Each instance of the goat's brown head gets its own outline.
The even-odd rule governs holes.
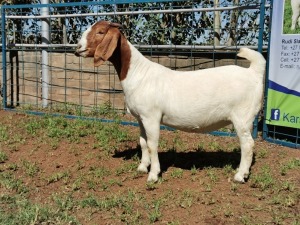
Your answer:
[[[75,54],[77,56],[90,57],[94,57],[94,66],[100,66],[111,57],[114,51],[117,46],[120,35],[121,34],[119,28],[122,27],[120,24],[108,22],[109,21],[99,21],[86,30],[83,34],[79,42],[78,43],[77,48]]]

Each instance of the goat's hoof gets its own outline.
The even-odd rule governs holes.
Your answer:
[[[152,173],[150,172],[148,177],[147,182],[157,182],[158,180],[158,175],[154,173]]]
[[[241,183],[245,183],[244,176],[243,176],[238,173],[236,175],[235,173],[234,180],[236,182]]]
[[[148,173],[148,171],[147,167],[143,164],[142,163],[138,166],[137,170],[140,172],[144,173]]]

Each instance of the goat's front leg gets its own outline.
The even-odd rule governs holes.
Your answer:
[[[145,130],[143,125],[141,121],[139,121],[140,133],[140,143],[142,154],[141,162],[139,166],[138,167],[138,171],[146,173],[148,172],[148,167],[150,164],[150,157],[147,145],[147,139]]]
[[[158,155],[158,146],[160,127],[160,123],[157,121],[151,119],[147,119],[142,121],[145,130],[147,147],[149,156],[150,156],[150,160],[151,166],[147,181],[150,182],[155,182],[158,180],[158,176],[160,172],[160,165]],[[147,154],[143,151],[142,150],[142,154],[144,154],[144,159],[147,159]],[[142,164],[143,162],[143,155],[142,157]]]

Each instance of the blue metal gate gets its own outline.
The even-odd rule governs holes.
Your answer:
[[[176,70],[193,70],[229,64],[237,64],[247,66],[246,62],[237,59],[236,54],[240,47],[245,46],[256,49],[261,52],[267,49],[269,29],[268,22],[270,15],[269,1],[237,1],[219,0],[217,6],[206,1],[158,0],[154,1],[142,0],[124,0],[120,1],[93,1],[72,3],[18,5],[3,5],[1,9],[2,66],[3,102],[3,108],[7,110],[20,110],[36,114],[50,113],[55,114],[93,118],[99,118],[110,121],[109,112],[125,112],[125,107],[122,90],[113,67],[109,64],[96,70],[88,60],[75,58],[73,54],[79,36],[88,26],[101,19],[122,23],[129,39],[141,52],[152,60]],[[257,136],[260,122],[263,118],[259,115],[254,122],[254,128],[253,137]],[[234,135],[234,131],[229,128],[214,134],[229,135]],[[125,124],[137,124],[134,122],[124,122]],[[217,26],[217,18],[222,18]]]

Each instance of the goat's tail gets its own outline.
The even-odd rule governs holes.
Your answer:
[[[241,48],[238,54],[239,57],[241,57],[245,58],[250,61],[250,68],[251,68],[257,72],[259,76],[264,76],[266,67],[266,61],[262,54],[256,51],[252,50],[248,48]]]

